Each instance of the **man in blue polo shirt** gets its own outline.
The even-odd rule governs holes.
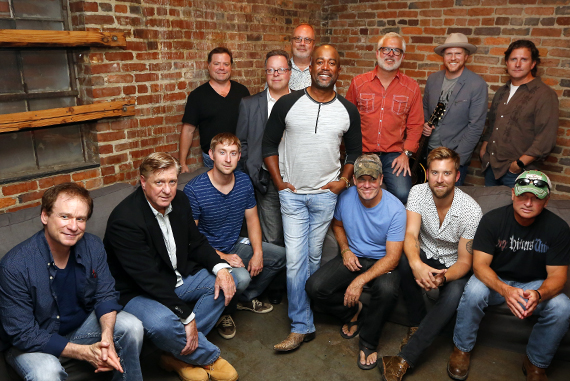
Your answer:
[[[332,228],[341,251],[341,255],[334,258],[314,273],[306,283],[306,291],[316,306],[337,317],[343,322],[340,333],[343,338],[352,339],[360,333],[357,365],[364,370],[373,369],[377,364],[377,348],[383,326],[396,304],[400,278],[396,269],[402,252],[406,223],[406,213],[403,205],[393,194],[381,189],[382,179],[382,164],[378,155],[366,154],[361,156],[355,161],[353,178],[355,185],[340,195],[332,222]],[[367,310],[362,312],[363,307],[359,299],[366,284],[371,286],[371,300]]]
[[[264,290],[273,278],[285,265],[285,249],[279,246],[263,242],[253,187],[247,174],[235,170],[241,154],[241,144],[238,138],[230,133],[220,133],[211,140],[209,154],[214,164],[213,169],[195,178],[185,186],[184,192],[190,200],[193,216],[200,232],[206,236],[211,246],[215,248],[218,254],[233,267],[232,271],[238,282],[236,294],[237,298],[228,307],[218,322],[218,331],[223,338],[230,339],[235,336],[236,328],[230,315],[235,309],[246,310],[258,313],[269,313],[274,307],[270,304],[260,302],[257,298]],[[239,237],[244,217],[247,225],[248,238]]]
[[[132,315],[121,311],[114,281],[107,265],[105,249],[100,239],[93,235],[85,233],[86,223],[92,213],[93,203],[88,191],[74,183],[63,183],[46,190],[42,198],[41,219],[44,228],[37,233],[8,252],[0,263],[0,330],[2,341],[9,343],[11,347],[6,354],[7,361],[24,380],[63,380],[68,377],[64,367],[72,359],[87,361],[99,372],[113,371],[113,380],[142,380],[139,358],[143,339],[143,328],[141,322]]]

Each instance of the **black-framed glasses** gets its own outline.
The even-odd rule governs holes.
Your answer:
[[[306,44],[310,44],[315,41],[315,40],[308,37],[292,37],[292,40],[296,43],[301,43],[303,40]]]
[[[387,55],[391,52],[393,52],[394,56],[400,56],[403,52],[403,50],[398,48],[384,47],[380,47],[378,50],[382,52],[383,54]]]
[[[271,75],[272,75],[276,72],[280,75],[282,75],[291,70],[290,68],[280,68],[276,69],[270,68],[265,70],[266,74]]]
[[[547,181],[537,179],[531,180],[527,178],[523,178],[516,180],[514,183],[520,186],[527,186],[531,184],[532,183],[535,187],[542,188],[546,187],[549,191],[551,189],[550,188]]]

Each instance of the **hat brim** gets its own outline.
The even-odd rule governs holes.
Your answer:
[[[435,53],[441,56],[443,55],[443,51],[448,48],[463,48],[468,50],[469,51],[469,55],[475,54],[477,50],[477,48],[475,45],[467,43],[448,43],[437,46],[434,50]]]

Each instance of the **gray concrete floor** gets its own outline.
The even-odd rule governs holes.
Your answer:
[[[311,381],[377,380],[381,379],[379,368],[367,371],[360,370],[356,364],[358,349],[358,339],[346,340],[339,335],[339,322],[334,318],[316,313],[315,320],[317,331],[316,339],[303,345],[296,351],[289,353],[277,353],[272,349],[273,345],[284,339],[289,331],[289,320],[287,316],[287,303],[278,304],[270,314],[261,315],[243,311],[238,311],[233,315],[238,329],[235,338],[228,340],[221,338],[214,328],[207,338],[221,348],[222,356],[234,366],[240,375],[240,381]],[[500,380],[526,380],[521,370],[523,354],[480,345],[473,350],[471,368],[468,380],[483,380],[487,381]],[[420,364],[414,369],[408,371],[403,380],[450,380],[445,370],[448,358],[453,349],[451,335],[441,335],[424,355]],[[384,329],[379,348],[379,356],[397,354],[399,343],[406,333],[408,328],[397,324],[387,323]],[[157,367],[158,358],[156,353],[143,358],[143,372],[147,381],[175,381],[179,379],[172,373],[167,373]],[[570,362],[555,359],[548,372],[549,381],[570,381]]]

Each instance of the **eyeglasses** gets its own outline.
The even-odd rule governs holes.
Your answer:
[[[292,39],[294,42],[299,44],[300,43],[303,41],[307,44],[310,44],[315,41],[315,40],[308,37],[292,37]]]
[[[520,186],[527,186],[531,184],[532,183],[535,187],[542,188],[546,187],[549,191],[550,189],[548,182],[542,180],[534,179],[536,180],[531,180],[527,178],[522,178],[515,181],[516,184]]]
[[[266,74],[271,75],[272,75],[276,72],[280,75],[284,74],[292,69],[288,68],[280,68],[276,69],[270,68],[265,70]]]
[[[382,47],[381,46],[378,50],[382,52],[383,54],[387,55],[391,52],[393,52],[394,56],[400,56],[403,52],[403,50],[398,48]]]

